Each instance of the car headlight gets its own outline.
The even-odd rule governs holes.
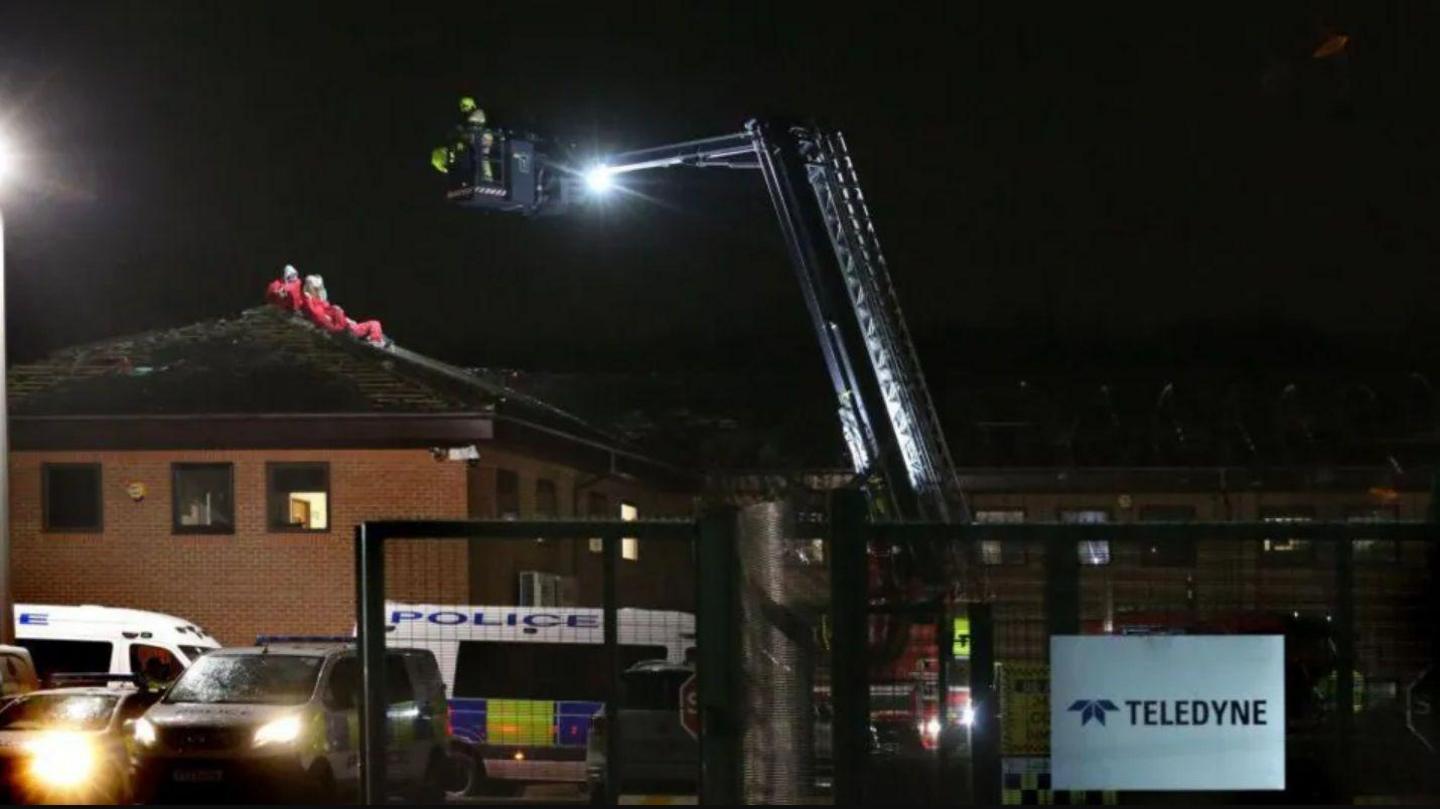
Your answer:
[[[30,777],[41,785],[54,788],[72,788],[86,782],[93,774],[96,768],[96,749],[89,738],[79,733],[54,731],[42,734],[25,745],[25,751],[29,757],[27,770]]]
[[[291,715],[273,720],[259,727],[255,732],[253,744],[257,747],[272,744],[286,744],[294,741],[300,735],[302,727],[300,716]]]
[[[142,746],[152,746],[157,740],[157,732],[153,723],[146,719],[140,718],[135,723],[133,727],[133,736],[136,742]]]
[[[940,724],[939,720],[935,718],[932,718],[924,723],[924,732],[930,736],[938,736],[940,729]]]

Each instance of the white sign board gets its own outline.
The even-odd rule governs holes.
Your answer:
[[[1285,789],[1285,725],[1284,638],[1280,636],[1055,636],[1051,638],[1051,727],[1052,783],[1056,790],[1274,790]]]

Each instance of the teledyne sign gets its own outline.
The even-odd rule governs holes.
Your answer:
[[[1051,711],[1052,783],[1057,790],[1277,790],[1285,788],[1284,642],[1282,636],[1057,636],[1051,638]]]

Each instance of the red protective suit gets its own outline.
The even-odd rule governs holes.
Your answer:
[[[278,279],[270,283],[267,289],[266,298],[269,303],[287,311],[300,311],[303,297],[302,284],[298,277],[288,282],[282,279]]]
[[[346,333],[378,345],[383,345],[385,341],[380,321],[374,320],[357,322],[347,317],[343,309],[317,296],[305,293],[302,283],[298,278],[288,283],[282,279],[271,282],[267,288],[266,297],[268,302],[282,309],[303,315],[314,324],[332,333]]]
[[[382,344],[384,340],[381,324],[378,320],[370,320],[362,322],[347,319],[347,325],[349,332],[355,336],[376,344]]]

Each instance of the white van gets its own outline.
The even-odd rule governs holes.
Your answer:
[[[67,672],[144,674],[159,682],[168,682],[178,676],[189,664],[209,650],[220,648],[220,644],[204,630],[188,620],[160,613],[92,605],[72,606],[14,604],[16,644],[29,650],[37,673],[43,683],[53,674]]]

